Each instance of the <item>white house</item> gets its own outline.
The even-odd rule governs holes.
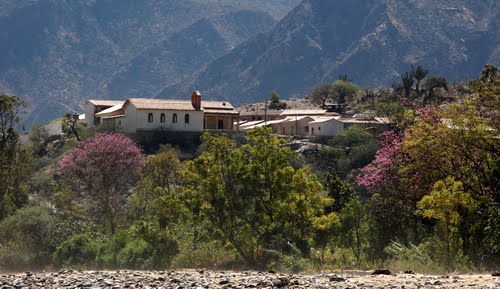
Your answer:
[[[191,101],[187,100],[154,99],[140,98],[129,98],[124,102],[116,104],[89,116],[89,118],[96,119],[95,124],[108,124],[119,128],[126,133],[132,133],[152,131],[195,132],[202,132],[205,130],[231,130],[236,129],[233,123],[238,123],[238,117],[239,113],[228,101],[202,101],[200,91],[194,91],[191,97]]]
[[[151,99],[129,98],[123,106],[124,112],[124,116],[122,125],[125,132],[130,133],[134,133],[138,131],[157,131],[161,130],[195,132],[203,132],[203,112],[194,108],[190,102],[170,100]]]
[[[289,116],[279,121],[275,121],[271,123],[271,127],[274,133],[282,135],[294,135],[305,136],[309,135],[309,123],[313,121],[315,117],[309,116]]]
[[[201,100],[201,108],[203,112],[204,124],[203,128],[206,130],[238,130],[237,125],[239,121],[239,113],[229,102],[225,101],[205,101]]]
[[[266,121],[262,120],[258,121],[249,121],[244,123],[240,123],[240,130],[248,130],[256,127],[265,126],[272,128],[273,133],[281,135],[312,136],[337,136],[350,126],[355,125],[361,126],[368,130],[379,131],[383,130],[389,122],[386,118],[375,117],[369,113],[358,114],[353,117],[341,116],[335,113],[330,113],[325,110],[285,110],[281,115],[285,118]]]
[[[100,120],[96,118],[96,114],[102,111],[117,105],[123,105],[124,101],[110,100],[91,100],[93,99],[86,101],[85,108],[85,121],[88,127],[93,127],[91,126],[99,125]]]
[[[361,126],[366,129],[370,129],[374,131],[378,131],[382,129],[389,123],[386,118],[374,117],[369,119],[365,118],[352,118],[346,117],[335,116],[331,117],[320,117],[309,123],[309,135],[324,136],[334,136],[338,135],[350,126],[355,125]]]
[[[321,117],[323,118],[318,118],[313,121],[309,123],[309,136],[335,136],[341,133],[344,129],[344,123],[338,120],[341,117]]]

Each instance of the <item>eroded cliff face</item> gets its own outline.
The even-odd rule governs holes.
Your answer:
[[[219,0],[146,0],[142,1],[126,0],[87,0],[65,1],[35,0],[0,0],[0,91],[22,96],[30,101],[29,123],[44,122],[60,116],[67,110],[80,110],[84,100],[90,98],[124,98],[130,96],[151,97],[168,84],[176,82],[198,70],[256,34],[268,30],[300,0],[255,1]]]
[[[179,84],[167,86],[158,96],[166,96],[176,91],[185,90],[196,81],[207,94],[231,96],[234,103],[244,103],[265,98],[269,90],[276,89],[285,97],[302,96],[316,83],[333,81],[341,74],[348,74],[357,83],[366,87],[387,86],[399,78],[400,73],[409,70],[411,64],[419,64],[429,69],[432,74],[444,75],[452,82],[477,77],[485,63],[500,64],[499,9],[498,1],[432,0],[395,1],[304,0],[270,31],[256,36],[214,62],[195,76]]]

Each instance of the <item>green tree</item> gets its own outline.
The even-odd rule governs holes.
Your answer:
[[[427,92],[424,98],[423,102],[426,103],[430,101],[431,99],[436,98],[436,95],[435,90],[438,88],[442,88],[447,91],[448,91],[448,85],[447,81],[444,77],[436,76],[430,76],[426,79],[425,83],[425,87]]]
[[[160,152],[146,159],[144,171],[141,178],[134,189],[134,193],[131,197],[130,202],[133,218],[138,219],[150,217],[154,217],[164,228],[168,222],[174,219],[180,209],[179,204],[177,188],[180,184],[180,163],[178,151],[172,148],[163,148]]]
[[[272,90],[269,94],[269,99],[271,103],[272,104],[276,104],[280,103],[280,97],[279,93],[275,90]]]
[[[95,266],[95,259],[97,255],[98,251],[98,244],[89,236],[85,234],[80,234],[71,237],[60,244],[55,251],[53,255],[53,261],[56,266],[69,266],[88,267]]]
[[[333,99],[340,105],[345,105],[348,101],[352,101],[358,94],[362,92],[362,89],[358,86],[357,85],[347,81],[341,80],[336,80],[332,85],[330,93],[331,94]]]
[[[146,163],[142,177],[135,187],[133,195],[130,197],[129,202],[131,213],[131,217],[135,220],[132,226],[132,230],[137,238],[145,241],[151,249],[152,253],[151,257],[147,259],[148,267],[155,268],[164,268],[168,266],[173,258],[178,252],[178,244],[174,237],[176,226],[181,220],[187,222],[185,217],[186,213],[186,209],[181,199],[182,197],[179,190],[180,182],[180,172],[181,166],[179,158],[179,152],[174,148],[162,146],[158,153],[146,159]]]
[[[322,187],[315,175],[309,173],[307,168],[297,169],[292,179],[291,190],[280,203],[281,207],[278,214],[278,222],[281,222],[284,230],[283,234],[284,239],[291,239],[305,257],[309,257],[310,249],[316,234],[321,234],[322,228],[315,227],[318,218],[323,221],[323,225],[325,225],[323,216],[330,221],[336,221],[334,212],[324,215],[324,209],[333,204],[333,199],[324,197],[320,194]],[[319,232],[315,231],[319,229]]]
[[[403,105],[400,101],[378,101],[375,105],[375,110],[378,115],[387,117],[389,121],[387,125],[389,126],[390,130],[399,132],[405,129],[407,122],[408,108]]]
[[[451,177],[463,184],[467,192],[480,197],[488,196],[493,201],[498,201],[499,190],[497,186],[492,185],[496,180],[489,177],[500,152],[500,145],[497,140],[498,132],[489,127],[489,121],[482,116],[482,110],[475,99],[467,98],[463,102],[453,104],[443,108],[435,113],[417,119],[407,132],[401,148],[402,151],[408,158],[399,170],[411,178],[417,173],[422,187],[430,190],[436,181]]]
[[[18,134],[15,129],[19,124],[20,122],[20,116],[23,111],[27,106],[27,103],[18,96],[12,96],[1,94],[0,97],[0,149],[2,150],[9,145],[16,146],[18,139]]]
[[[187,161],[183,167],[183,182],[188,204],[193,214],[199,218],[199,222],[207,222],[210,227],[220,234],[223,239],[232,244],[242,258],[249,263],[254,262],[257,248],[253,225],[245,221],[250,219],[252,205],[245,202],[246,196],[238,195],[240,187],[237,183],[236,179],[238,168],[238,162],[234,161],[236,144],[226,136],[205,134],[202,137],[202,153],[192,161]]]
[[[82,141],[81,140],[80,135],[78,131],[77,122],[78,118],[78,114],[76,114],[66,113],[62,121],[65,126],[68,127],[71,133],[74,134],[77,139],[78,142]]]
[[[326,83],[322,83],[313,87],[308,94],[307,97],[310,101],[316,104],[321,104],[322,109],[325,109],[325,104],[327,100],[331,97],[331,86],[333,85]]]
[[[490,120],[489,124],[498,130],[500,129],[500,76],[498,72],[498,67],[489,64],[484,66],[480,79],[474,80],[469,83],[471,89],[480,105],[483,109],[483,115]]]
[[[319,157],[314,160],[322,169],[329,169],[333,168],[340,176],[345,177],[355,169],[361,168],[370,163],[373,159],[378,148],[378,142],[373,134],[359,126],[354,125],[349,127],[340,134],[329,141],[328,146],[323,146],[319,151]]]
[[[28,190],[27,181],[31,174],[33,167],[33,159],[30,150],[20,144],[19,136],[15,129],[20,123],[20,115],[27,105],[27,103],[17,96],[2,95],[0,97],[0,194],[0,220],[11,214],[27,202],[27,194]]]
[[[266,252],[272,251],[285,253],[291,244],[300,249],[303,255],[307,257],[315,233],[313,228],[314,220],[324,215],[323,208],[332,202],[319,194],[321,187],[315,176],[305,169],[295,169],[291,164],[296,155],[267,128],[259,128],[249,132],[246,137],[246,143],[240,147],[227,137],[207,134],[203,136],[203,151],[198,158],[187,164],[183,171],[184,180],[191,194],[191,208],[195,214],[199,213],[202,220],[207,222],[225,241],[229,242],[246,263],[255,265],[267,262]]]
[[[461,208],[470,206],[473,202],[472,198],[464,192],[463,184],[454,180],[453,178],[446,178],[445,180],[436,182],[431,193],[428,195],[423,197],[421,201],[418,203],[419,213],[425,217],[437,219],[441,221],[445,225],[446,233],[446,260],[448,268],[450,268],[451,262],[451,242],[450,240],[454,231],[456,231],[458,225],[461,223],[464,216],[461,216]]]
[[[269,102],[270,100],[269,108],[272,109],[282,109],[286,108],[286,102],[281,102],[280,100],[281,98],[279,94],[276,90],[272,90],[269,94]]]
[[[12,215],[6,218],[0,222],[0,247],[5,246],[5,252],[0,252],[0,267],[8,269],[20,268],[27,266],[41,266],[49,264],[50,256],[54,248],[51,247],[52,232],[56,229],[55,222],[55,218],[50,214],[49,209],[35,206],[28,206],[18,210]]]
[[[350,197],[348,201],[339,213],[340,224],[339,231],[337,238],[340,243],[351,249],[356,257],[357,264],[359,264],[363,252],[366,248],[368,244],[368,212],[365,206],[362,202],[358,194],[355,191]]]
[[[491,64],[488,64],[484,66],[484,67],[480,77],[480,80],[485,83],[494,83],[498,78],[498,68],[495,66]]]

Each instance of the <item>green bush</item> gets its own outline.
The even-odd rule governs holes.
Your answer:
[[[47,208],[34,206],[20,209],[13,215],[5,219],[0,222],[0,244],[4,244],[0,250],[0,264],[16,263],[10,265],[33,267],[41,267],[50,263],[50,256],[52,249],[48,241],[52,233],[54,226],[54,217]],[[11,253],[16,251],[16,255]]]
[[[61,244],[56,250],[53,257],[53,261],[56,266],[83,267],[90,267],[94,266],[98,250],[98,244],[94,241],[86,234],[81,234],[72,237]]]
[[[154,239],[152,243],[137,235],[126,230],[118,230],[112,238],[102,244],[99,249],[97,260],[99,267],[112,268],[141,269],[165,269],[170,263],[171,257],[165,256],[170,254],[166,247],[171,247],[173,240],[170,238],[164,238]],[[177,250],[176,245],[174,249]]]
[[[310,259],[307,259],[297,255],[282,255],[277,264],[276,265],[277,270],[281,272],[292,273],[296,274],[302,272],[308,271],[312,271],[314,266]]]
[[[119,268],[136,269],[142,269],[149,268],[150,259],[152,256],[153,251],[151,246],[143,240],[137,239],[138,240],[133,240],[126,244],[126,246],[118,253],[117,258],[117,264]]]
[[[383,250],[389,255],[388,266],[398,271],[410,269],[419,273],[428,274],[432,273],[435,274],[439,273],[441,274],[446,273],[446,269],[443,264],[436,260],[431,251],[431,243],[423,243],[418,245],[418,246],[411,244],[407,246],[397,242],[393,242]]]
[[[150,247],[152,249],[151,256],[145,266],[151,269],[164,269],[170,266],[172,260],[179,251],[179,245],[177,240],[171,230],[165,229],[161,229],[157,222],[143,220],[134,223],[130,230],[132,236],[136,239],[144,240]]]
[[[0,269],[16,270],[20,270],[28,268],[33,267],[31,258],[32,254],[31,250],[27,248],[21,244],[13,242],[6,243],[0,244]]]
[[[180,242],[179,253],[174,258],[172,262],[172,267],[185,268],[222,268],[226,264],[233,262],[236,258],[234,253],[229,250],[220,242],[216,240],[212,240],[194,245],[195,244],[189,243],[189,244]]]
[[[117,256],[121,250],[125,248],[128,243],[130,242],[131,238],[130,234],[125,230],[118,230],[112,237],[112,238],[102,243],[99,249],[97,258],[97,262],[100,267],[113,268],[117,268],[118,266]]]

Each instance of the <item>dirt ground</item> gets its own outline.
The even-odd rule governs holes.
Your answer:
[[[500,288],[500,277],[495,277],[490,274],[472,275],[454,275],[438,276],[415,274],[372,275],[368,272],[348,272],[308,275],[298,275],[251,271],[236,272],[232,271],[196,271],[192,270],[174,271],[134,271],[128,270],[106,271],[62,270],[58,272],[27,272],[19,274],[6,274],[0,275],[0,288],[201,288],[343,288],[416,288]]]

